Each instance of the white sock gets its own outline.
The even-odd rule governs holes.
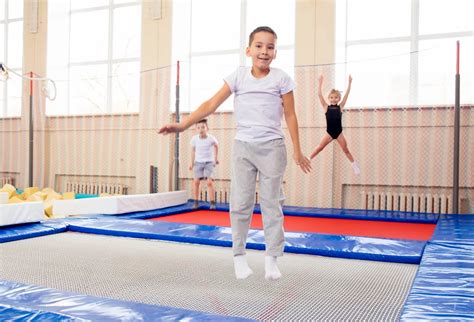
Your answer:
[[[359,175],[360,173],[361,172],[358,164],[357,161],[355,161],[351,163],[353,170],[356,175]]]
[[[277,257],[273,256],[265,256],[265,279],[270,280],[275,280],[279,279],[282,275],[277,265]]]
[[[235,275],[237,279],[245,279],[250,276],[253,272],[248,265],[247,260],[245,255],[237,255],[239,256],[234,256],[234,267]]]

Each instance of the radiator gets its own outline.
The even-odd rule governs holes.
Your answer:
[[[216,183],[215,188],[215,198],[216,202],[221,203],[229,203],[230,199],[230,189],[227,185],[222,186]],[[210,195],[207,189],[206,181],[202,181],[200,186],[199,199],[202,201],[210,201]],[[189,190],[192,191],[192,188]]]
[[[100,194],[102,193],[128,195],[128,188],[126,185],[114,183],[115,184],[105,183],[81,182],[66,182],[66,191],[71,191],[76,193],[85,194]]]
[[[214,181],[215,193],[215,198],[216,202],[221,203],[230,203],[230,180],[221,180],[217,179]],[[210,201],[210,197],[205,179],[200,184],[199,199],[206,202]],[[192,180],[187,179],[182,181],[186,188],[190,193],[192,197],[193,186]],[[257,184],[255,195],[255,203],[259,203],[259,189]]]
[[[3,187],[5,184],[9,184],[14,186],[14,178],[10,177],[0,177],[0,187]]]
[[[216,189],[215,194],[215,199],[217,203],[229,203],[230,201],[230,191],[228,190],[221,190]],[[203,201],[210,201],[209,195],[207,190],[205,190],[201,189],[200,194],[200,200]],[[255,194],[255,203],[259,203],[259,195],[258,190]]]
[[[441,214],[446,213],[450,213],[452,208],[452,199],[450,195],[438,194],[408,193],[370,191],[368,192],[363,191],[361,194],[362,209],[375,210],[388,210],[412,212],[421,212]]]

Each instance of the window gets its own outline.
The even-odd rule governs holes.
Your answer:
[[[0,3],[0,62],[2,63],[15,73],[22,74],[23,46],[23,1],[11,0],[2,0]],[[0,87],[0,117],[14,117],[21,116],[22,96],[22,78],[10,75],[8,79],[1,78]]]
[[[432,105],[454,105],[454,90],[456,47],[456,40],[461,42],[461,104],[474,104],[474,64],[470,58],[474,56],[474,21],[469,17],[474,8],[474,2],[467,0],[456,0],[450,1],[438,0],[344,0],[336,2],[336,61],[345,63],[336,65],[336,87],[344,88],[348,74],[352,74],[357,90],[352,91],[348,106],[363,107],[421,106]],[[367,15],[370,11],[378,14]]]
[[[193,111],[205,100],[214,94],[223,84],[223,79],[231,73],[239,66],[248,66],[252,62],[245,56],[245,49],[248,44],[248,36],[252,30],[259,26],[267,25],[274,29],[278,36],[278,56],[271,65],[285,70],[291,77],[294,73],[294,19],[295,5],[294,0],[202,0],[198,1],[174,0],[173,5],[173,31],[172,40],[173,62],[180,61],[180,111]],[[232,100],[228,100],[218,109],[221,111],[232,110]],[[210,11],[219,13],[209,18]],[[271,8],[271,14],[261,14],[267,11]],[[176,81],[176,68],[172,74]],[[175,90],[173,81],[172,93]],[[171,103],[171,110],[175,105]]]
[[[139,112],[139,104],[141,17],[141,6],[139,0],[73,0],[69,1],[53,0],[48,7],[48,77],[56,81],[57,91],[57,97],[55,101],[47,101],[46,115],[72,115]]]

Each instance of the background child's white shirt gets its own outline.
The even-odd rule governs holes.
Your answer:
[[[283,71],[277,68],[271,68],[267,76],[260,78],[255,78],[251,72],[251,67],[240,67],[235,71],[224,79],[234,96],[234,113],[237,123],[237,130],[236,139],[242,141],[250,142],[267,141],[284,137],[281,127],[281,120],[283,116],[283,101],[281,96],[290,92],[295,89],[296,85],[294,81]]]
[[[218,140],[213,136],[207,133],[207,137],[203,139],[198,136],[200,135],[194,135],[189,143],[195,148],[195,162],[215,162],[214,151],[213,145],[218,145]]]
[[[263,78],[256,79],[251,73],[251,67],[239,67],[236,71],[224,79],[234,95],[234,113],[237,123],[237,130],[236,139],[242,141],[250,142],[267,141],[284,137],[281,125],[281,121],[283,114],[283,106],[281,96],[295,89],[296,85],[294,81],[282,70],[275,68],[271,68],[269,74]]]

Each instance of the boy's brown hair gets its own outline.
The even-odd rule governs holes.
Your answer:
[[[208,126],[207,121],[207,119],[202,119],[200,120],[195,124],[197,124],[202,123],[206,125],[207,126]]]
[[[253,40],[256,33],[261,32],[266,32],[270,33],[275,37],[273,38],[277,39],[277,35],[275,31],[269,27],[267,26],[262,26],[258,27],[251,32],[249,36],[249,46],[251,46]]]

